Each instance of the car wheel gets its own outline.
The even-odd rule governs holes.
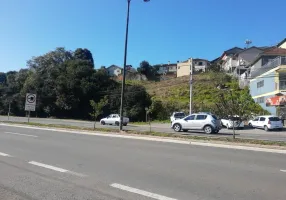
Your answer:
[[[282,131],[284,129],[280,128],[279,127],[278,131]]]
[[[173,127],[174,131],[179,132],[180,132],[182,128],[180,124],[174,124]]]
[[[204,128],[204,132],[207,134],[211,134],[213,131],[212,127],[208,125],[209,126],[205,126]]]
[[[105,125],[105,121],[101,121],[101,125]]]
[[[117,120],[115,123],[116,126],[119,126],[120,124]]]
[[[251,128],[253,128],[252,124],[250,123],[247,125]]]
[[[266,126],[264,126],[264,129],[265,131],[269,131],[269,128]]]

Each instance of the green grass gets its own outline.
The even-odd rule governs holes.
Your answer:
[[[286,142],[282,141],[268,141],[264,140],[246,139],[237,138],[233,140],[232,138],[228,137],[217,137],[195,136],[187,136],[179,134],[174,133],[170,133],[142,131],[143,132],[137,131],[132,131],[126,130],[128,131],[123,131],[127,134],[140,135],[155,136],[159,137],[179,139],[190,140],[196,140],[212,142],[212,141],[223,142],[234,144],[248,144],[268,146],[273,146],[286,147]],[[96,131],[98,132],[107,133],[119,133],[119,129],[101,128],[85,128],[74,126],[65,125],[45,124],[36,123],[18,122],[13,122],[3,121],[4,123],[28,125],[33,126],[51,128],[62,128],[72,130]]]
[[[170,120],[155,120],[150,123],[152,124],[156,123],[165,124],[170,124],[171,123]],[[139,125],[149,125],[149,122],[131,122],[128,124]]]

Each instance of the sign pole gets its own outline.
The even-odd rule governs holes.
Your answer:
[[[28,124],[30,121],[30,109],[28,112]]]
[[[9,106],[8,115],[8,120],[9,122],[10,115],[11,103],[12,102],[9,102]]]

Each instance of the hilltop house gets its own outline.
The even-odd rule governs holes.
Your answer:
[[[265,51],[258,56],[253,62],[249,64],[249,70],[243,74],[248,74],[244,79],[249,81],[250,93],[253,99],[272,114],[277,114],[276,106],[280,106],[280,102],[274,102],[273,98],[278,98],[275,96],[286,97],[286,49],[280,48],[275,47]]]
[[[279,43],[278,43],[277,47],[279,48],[283,48],[286,49],[286,38],[283,40]]]
[[[237,65],[237,61],[236,57],[233,56],[239,53],[239,52],[243,51],[243,49],[238,47],[233,47],[235,48],[232,48],[228,50],[224,51],[220,58],[221,62],[222,62],[221,67],[222,71],[229,72],[233,71],[232,70],[232,66]]]
[[[158,72],[156,72],[160,75],[167,74],[169,73],[170,74],[176,74],[177,72],[177,64],[171,63],[170,62],[167,64],[162,64],[159,68]]]
[[[117,76],[121,74],[122,72],[122,68],[119,68],[121,67],[114,65],[109,66],[111,67],[106,68],[107,72],[109,76]]]
[[[177,77],[180,77],[190,75],[191,69],[191,59],[189,59],[187,60],[182,62],[178,62],[177,65]],[[193,72],[204,72],[209,68],[210,64],[210,62],[208,60],[196,58],[197,59],[193,59]]]

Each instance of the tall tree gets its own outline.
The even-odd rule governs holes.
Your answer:
[[[93,57],[91,52],[87,49],[86,49],[79,48],[75,50],[74,55],[74,59],[79,60],[84,60],[90,62],[93,67],[94,67],[94,62]]]

